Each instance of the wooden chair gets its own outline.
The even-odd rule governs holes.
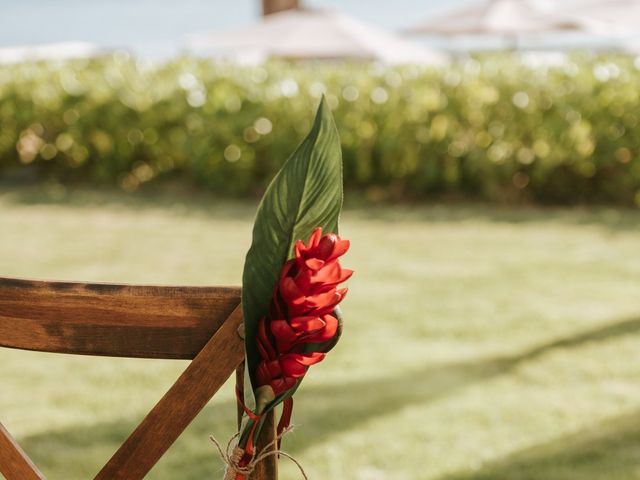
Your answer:
[[[240,302],[241,292],[240,287],[195,287],[149,286],[34,281],[0,278],[0,347],[72,354],[163,359],[191,359],[191,363],[96,476],[94,480],[142,480],[151,469],[236,369],[239,385],[243,380],[244,343],[241,337],[242,313]],[[33,480],[46,478],[0,423],[0,471],[7,480]],[[277,478],[276,459],[272,456],[259,464],[250,480],[272,480]],[[258,444],[266,445],[276,438],[272,414]],[[211,462],[216,457],[212,447]]]

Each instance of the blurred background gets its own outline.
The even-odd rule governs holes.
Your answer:
[[[301,461],[311,478],[368,480],[575,479],[640,479],[640,348],[640,256],[640,0],[396,0],[392,2],[356,0],[215,0],[82,2],[75,0],[0,0],[0,275],[47,279],[167,284],[240,284],[255,208],[268,182],[308,131],[319,100],[325,94],[340,130],[344,160],[345,202],[341,233],[353,242],[344,264],[356,270],[345,305],[345,336],[329,358],[311,371],[297,395],[295,429],[282,446]],[[0,349],[0,418],[49,478],[81,479],[93,476],[184,368],[184,362],[84,358]],[[148,477],[154,479],[220,478],[223,466],[207,436],[228,439],[235,427],[235,402],[229,382]],[[295,468],[282,459],[282,478],[298,478]]]

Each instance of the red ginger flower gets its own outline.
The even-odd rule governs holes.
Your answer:
[[[349,242],[332,233],[322,236],[322,228],[317,228],[310,237],[308,244],[298,241],[295,246],[295,258],[285,263],[271,303],[269,315],[259,321],[258,350],[261,358],[256,371],[256,380],[265,396],[272,399],[291,389],[306,372],[308,367],[323,360],[325,352],[314,351],[313,345],[329,341],[336,336],[339,324],[334,311],[347,292],[346,288],[336,288],[339,284],[347,280],[353,272],[340,266],[339,259],[349,248]]]

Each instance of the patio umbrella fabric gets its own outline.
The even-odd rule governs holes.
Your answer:
[[[570,18],[575,22],[580,24],[584,30],[599,34],[614,36],[640,33],[640,0],[583,0],[575,4],[570,8],[563,8],[560,12]]]
[[[376,60],[391,64],[413,63],[437,65],[447,64],[447,57],[442,53],[425,48],[387,32],[376,28],[336,11],[329,10],[297,9],[266,16],[257,24],[241,29],[192,36],[188,44],[189,49],[197,53],[233,57],[255,58],[263,60],[271,57],[291,59],[347,59]]]
[[[483,34],[514,35],[547,31],[566,30],[578,30],[582,28],[581,22],[567,14],[559,14],[554,7],[554,3],[538,0],[493,0],[486,2],[473,4],[409,29],[406,33],[423,33],[445,35]]]

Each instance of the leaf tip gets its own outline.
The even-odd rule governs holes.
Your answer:
[[[320,99],[317,110],[316,117],[318,119],[322,118],[327,116],[332,117],[331,109],[326,98],[326,95],[323,93]]]

